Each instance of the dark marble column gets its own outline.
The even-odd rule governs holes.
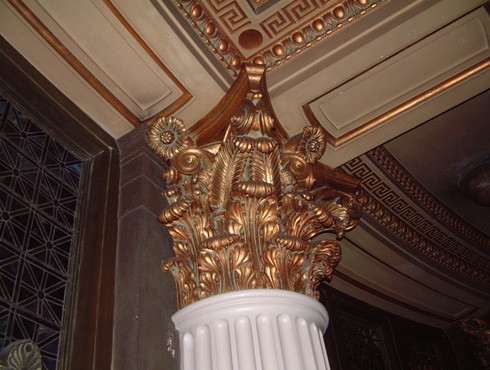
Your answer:
[[[161,260],[173,255],[171,238],[166,228],[158,222],[157,215],[165,207],[166,201],[162,194],[164,183],[162,177],[162,162],[149,148],[146,141],[146,126],[143,125],[118,140],[121,157],[119,209],[119,230],[116,275],[114,330],[113,369],[122,370],[127,369],[134,370],[153,369],[178,370],[178,335],[170,318],[177,310],[174,281],[170,273],[161,271]]]

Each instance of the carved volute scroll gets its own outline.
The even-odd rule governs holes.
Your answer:
[[[487,369],[490,364],[490,328],[485,321],[479,319],[473,318],[466,318],[460,322],[460,326],[464,333],[465,333],[469,336],[476,353],[482,365],[482,369]]]
[[[257,65],[245,65],[234,85],[216,108],[187,131],[181,121],[175,117],[156,118],[149,133],[149,144],[165,161],[164,178],[167,184],[165,192],[170,205],[160,213],[159,220],[169,228],[174,240],[175,257],[164,261],[162,269],[171,271],[176,281],[179,309],[204,298],[229,291],[262,288],[285,289],[317,298],[317,288],[321,280],[331,278],[333,269],[340,260],[341,250],[336,240],[312,241],[315,236],[324,232],[331,232],[340,238],[357,224],[360,216],[360,207],[353,195],[358,181],[323,166],[322,185],[314,180],[313,167],[324,153],[326,142],[322,127],[306,127],[302,134],[289,139],[274,114],[265,85],[265,67]]]
[[[0,370],[42,370],[42,360],[40,351],[36,344],[30,340],[25,339],[23,340],[19,340],[12,343],[8,346],[4,348],[0,354]]]

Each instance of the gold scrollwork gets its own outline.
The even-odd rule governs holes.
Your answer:
[[[340,260],[340,247],[335,240],[312,241],[315,236],[324,232],[334,232],[339,239],[359,221],[360,208],[353,194],[316,183],[313,174],[313,166],[324,153],[326,139],[321,128],[307,127],[300,136],[289,139],[284,137],[273,114],[263,78],[254,74],[250,79],[249,90],[242,96],[243,100],[234,113],[228,116],[228,128],[221,144],[195,148],[190,134],[184,127],[181,121],[174,118],[157,118],[149,135],[149,143],[166,161],[167,196],[170,204],[159,216],[159,220],[169,227],[174,240],[175,257],[163,262],[163,269],[173,273],[177,286],[179,308],[203,298],[230,291],[259,288],[286,289],[318,298],[317,288],[321,281],[332,277],[333,269]]]

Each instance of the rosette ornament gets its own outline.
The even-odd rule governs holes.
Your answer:
[[[148,135],[148,138],[150,146],[159,156],[165,159],[175,156],[179,152],[189,147],[189,138],[182,120],[172,117],[159,117],[152,123],[152,127]]]
[[[325,151],[326,147],[326,137],[324,131],[321,127],[310,127],[305,127],[300,143],[298,147],[298,154],[305,159],[308,164],[314,164],[321,158]]]
[[[318,298],[317,287],[323,279],[330,279],[334,268],[340,260],[340,246],[336,240],[312,240],[319,233],[330,232],[340,238],[357,224],[360,216],[360,208],[354,196],[358,181],[318,163],[325,150],[326,141],[323,129],[319,127],[306,127],[302,134],[289,138],[275,116],[266,88],[264,66],[246,65],[230,91],[212,111],[187,131],[181,121],[173,117],[156,119],[149,134],[149,143],[165,161],[166,194],[170,205],[159,215],[159,220],[168,227],[174,241],[175,257],[163,262],[163,269],[172,272],[176,281],[179,307],[183,307],[204,298],[226,292],[260,288],[285,289]],[[314,166],[325,169],[326,185],[314,180]],[[326,184],[342,183],[342,188]]]

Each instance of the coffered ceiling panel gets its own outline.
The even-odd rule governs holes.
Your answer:
[[[120,137],[135,127],[124,117],[105,99],[79,74],[74,72],[72,68],[49,44],[11,5],[8,1],[0,1],[0,32],[25,58],[37,68],[74,102],[78,105],[108,132],[115,137]]]
[[[477,10],[390,58],[386,59],[380,64],[304,106],[312,114],[311,118],[323,126],[330,135],[330,143],[334,146],[339,146],[368,130],[387,122],[393,115],[400,114],[418,104],[415,98],[468,68],[476,65],[490,56],[490,46],[488,42],[490,34],[490,18],[484,9]],[[438,90],[426,95],[428,99],[445,88],[439,85]],[[399,113],[393,110],[399,106]],[[355,109],[345,109],[353,105]]]
[[[175,0],[175,5],[181,14],[229,72],[234,76],[239,72],[241,62],[252,62],[265,64],[268,71],[280,66],[287,61],[328,38],[332,34],[354,23],[391,0],[304,0],[274,1],[198,0]]]
[[[37,15],[43,23],[51,25],[54,21],[59,29],[53,24],[50,29],[56,29],[57,36],[72,53],[109,89],[137,116],[139,120],[143,120],[161,111],[176,98],[170,95],[179,95],[183,93],[175,83],[135,41],[128,31],[106,6],[96,6],[93,2],[81,1],[50,0],[37,2],[44,12],[36,9],[34,2],[26,2],[32,10],[36,10]]]
[[[85,2],[72,1],[3,0],[0,4],[5,11],[1,15],[4,21],[0,27],[3,36],[19,50],[60,89],[98,122],[110,133],[117,138],[157,114],[167,115],[180,110],[187,117],[196,120],[206,111],[208,104],[214,104],[226,87],[204,71],[205,66],[184,47],[181,39],[177,37],[170,26],[157,16],[155,21],[162,23],[159,28],[164,30],[165,38],[158,37],[158,43],[150,45],[141,29],[141,23],[146,24],[145,32],[154,30],[155,13],[148,13],[148,8],[155,12],[150,3],[135,4],[127,16],[119,7],[131,8],[130,2],[122,0],[116,5],[108,0]],[[169,58],[168,48],[175,50],[170,59],[177,72],[173,72],[167,65]],[[203,103],[202,109],[195,107],[195,95],[200,95],[199,103]]]
[[[271,95],[277,115],[288,131],[293,132],[302,125],[315,124],[322,125],[329,134],[330,141],[322,160],[325,164],[335,167],[399,135],[488,88],[490,83],[487,37],[488,31],[488,12],[483,8],[478,8],[479,2],[473,3],[447,0],[442,2],[414,1],[390,2],[361,21],[332,36],[328,44],[330,49],[321,44],[283,66],[272,71],[269,76]],[[364,29],[369,21],[376,23]],[[304,69],[305,63],[310,68]]]

